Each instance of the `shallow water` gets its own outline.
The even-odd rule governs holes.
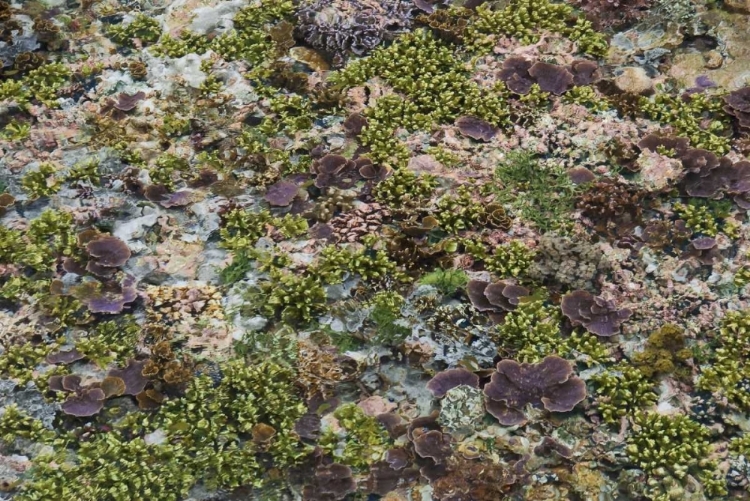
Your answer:
[[[531,1],[433,0],[58,0],[0,4],[0,500],[440,500],[691,500],[748,498],[750,408],[749,269],[750,147],[750,5],[744,0]]]

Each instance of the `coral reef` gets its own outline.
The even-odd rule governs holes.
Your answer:
[[[750,488],[750,337],[750,182],[749,8],[742,0],[298,0],[0,1],[0,499],[81,501],[398,500],[480,501],[557,499],[708,500],[745,499]]]

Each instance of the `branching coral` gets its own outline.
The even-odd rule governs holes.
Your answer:
[[[132,19],[129,23],[120,25],[114,25],[109,28],[108,35],[117,43],[133,47],[136,40],[140,43],[153,43],[157,41],[161,35],[162,31],[160,24],[157,20],[144,14],[140,14]]]
[[[515,358],[524,362],[537,362],[547,355],[558,353],[564,343],[559,330],[560,316],[558,311],[550,306],[546,306],[542,300],[534,299],[520,303],[517,309],[506,316],[504,322],[497,327],[497,337],[500,350],[513,353]]]
[[[59,176],[55,176],[58,170],[52,163],[41,163],[36,170],[30,171],[22,178],[21,185],[30,198],[34,199],[51,195],[59,191],[62,186],[62,181]]]
[[[403,162],[405,152],[402,145],[395,140],[393,134],[396,128],[403,127],[408,130],[423,128],[432,123],[450,123],[460,116],[472,116],[496,125],[505,124],[508,114],[503,98],[498,95],[489,95],[468,77],[466,69],[455,56],[450,47],[434,38],[427,30],[420,29],[401,37],[390,47],[376,49],[370,57],[355,61],[339,72],[332,80],[338,86],[349,87],[363,83],[377,75],[409,98],[402,101],[398,96],[385,96],[379,99],[377,106],[366,113],[368,123],[363,132],[362,141],[374,150],[373,161],[380,161],[391,157],[395,148],[397,158]]]

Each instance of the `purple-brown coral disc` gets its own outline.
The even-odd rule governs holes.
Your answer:
[[[580,402],[586,397],[586,383],[581,379],[576,377],[568,380],[553,389],[546,395],[541,398],[544,408],[553,412],[570,412]]]
[[[316,163],[318,173],[323,174],[337,174],[346,167],[348,160],[344,156],[332,154],[327,154]]]
[[[529,289],[518,285],[509,283],[505,281],[501,281],[488,285],[484,291],[484,295],[492,305],[506,311],[512,311],[519,303],[521,298],[529,295]]]
[[[452,455],[451,444],[451,436],[438,430],[432,430],[415,437],[413,442],[415,451],[420,457],[432,459],[436,463],[440,463]]]
[[[465,385],[477,388],[479,385],[479,377],[466,369],[461,368],[445,370],[437,374],[427,383],[427,388],[435,397],[440,398],[444,397],[449,390],[458,386]]]
[[[512,360],[503,360],[498,363],[496,372],[492,374],[491,380],[483,389],[488,400],[486,404],[487,410],[503,424],[508,426],[518,424],[525,419],[523,412],[527,405],[556,412],[572,410],[586,395],[585,383],[579,378],[573,375],[573,368],[569,362],[557,356],[548,356],[537,364],[519,363]]]
[[[62,392],[66,391],[71,392],[75,392],[80,389],[81,377],[74,374],[71,374],[63,376],[56,375],[49,378],[48,383],[50,390],[55,391]]]
[[[132,303],[137,297],[137,293],[134,282],[134,278],[130,276],[126,276],[121,285],[114,282],[106,283],[102,285],[97,284],[89,285],[87,291],[88,295],[82,296],[77,296],[87,307],[90,312],[97,313],[117,314],[122,312],[126,304]]]
[[[724,97],[725,103],[727,104],[728,110],[737,111],[745,113],[750,113],[750,86],[746,86],[744,87],[729,93]]]
[[[455,123],[461,133],[475,140],[487,141],[491,141],[498,131],[498,129],[488,122],[484,120],[471,116],[462,116],[457,119]]]
[[[621,323],[628,319],[632,312],[627,309],[618,309],[614,303],[595,296],[584,290],[576,290],[563,297],[561,303],[562,312],[571,322],[574,326],[582,325],[590,332],[599,336],[608,337],[618,333]]]
[[[264,197],[267,202],[271,205],[281,207],[289,205],[294,199],[299,191],[299,187],[294,183],[282,180],[275,183],[268,188]]]
[[[495,306],[490,303],[484,293],[486,288],[489,286],[489,282],[478,280],[470,280],[467,285],[467,294],[472,304],[476,310],[482,312],[496,310]]]
[[[87,251],[92,257],[96,258],[97,264],[107,267],[119,267],[125,264],[131,255],[130,250],[125,242],[115,236],[107,235],[103,235],[89,242],[86,247]]]
[[[176,192],[169,195],[167,199],[160,202],[160,206],[161,205],[166,208],[179,207],[183,207],[189,205],[193,200],[193,192],[189,190],[181,190]]]
[[[367,120],[362,114],[358,113],[352,113],[343,121],[343,126],[347,134],[351,136],[358,136],[362,131],[367,124]]]
[[[386,452],[385,457],[386,462],[395,470],[400,470],[404,468],[409,465],[409,456],[406,450],[402,447],[395,447],[397,448],[390,449]]]
[[[298,419],[295,423],[295,431],[300,438],[311,440],[315,440],[320,437],[321,422],[321,418],[315,413],[308,412]]]
[[[71,395],[61,406],[61,410],[66,414],[78,417],[88,417],[96,414],[101,411],[104,405],[105,395],[104,391],[99,388],[84,389],[79,395]]]
[[[572,63],[570,69],[573,76],[573,84],[576,86],[580,86],[589,85],[595,83],[599,78],[598,64],[595,62],[587,60],[577,60]]]
[[[504,402],[487,399],[485,403],[485,408],[488,413],[497,419],[500,424],[504,426],[516,426],[524,424],[527,420],[526,416],[522,411],[508,407]]]
[[[48,363],[53,364],[68,364],[85,358],[85,356],[74,348],[66,351],[58,351],[54,353],[47,355],[46,359]]]
[[[114,105],[115,108],[122,111],[129,111],[135,108],[138,102],[144,99],[146,95],[142,90],[132,95],[129,95],[125,93],[120,93],[117,97],[117,99]]]
[[[650,134],[639,141],[638,146],[641,150],[647,149],[655,153],[660,146],[666,150],[673,150],[680,159],[687,151],[689,144],[689,139],[682,137],[661,136],[654,134]]]
[[[567,171],[568,175],[573,183],[577,185],[582,185],[594,181],[596,178],[595,174],[588,169],[584,167],[573,167]]]
[[[332,496],[332,499],[339,500],[344,499],[347,495],[356,491],[356,483],[352,475],[351,469],[347,466],[338,463],[334,463],[329,465],[319,466],[315,469],[314,480],[319,496],[328,495]],[[314,498],[307,497],[312,501]]]
[[[712,152],[707,150],[695,148],[690,148],[680,158],[683,167],[687,172],[698,173],[703,177],[707,175],[720,164],[719,158]]]
[[[529,69],[529,73],[539,86],[542,91],[551,93],[559,96],[569,89],[573,82],[573,76],[565,67],[547,63],[541,61],[536,63]]]
[[[534,82],[528,71],[534,63],[522,57],[517,56],[513,56],[506,59],[503,63],[503,69],[498,73],[498,78],[505,83],[509,90],[517,94],[527,94],[530,90]]]
[[[747,193],[750,189],[750,162],[746,161],[740,161],[735,163],[734,163],[729,173],[727,181],[726,190],[731,193],[738,194]]]
[[[707,250],[712,248],[716,246],[716,240],[711,237],[701,237],[693,240],[691,243],[694,248],[698,250]]]
[[[165,185],[159,184],[150,184],[145,187],[143,191],[143,195],[149,201],[158,203],[168,199],[169,195],[169,191]]]
[[[148,361],[141,361],[131,360],[125,368],[121,369],[113,369],[109,371],[108,376],[115,377],[122,379],[125,385],[124,395],[130,395],[134,396],[143,391],[149,380],[144,376],[142,374],[143,369],[147,362]]]

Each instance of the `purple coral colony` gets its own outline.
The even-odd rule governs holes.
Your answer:
[[[750,499],[750,196],[750,0],[0,0],[0,501],[289,501],[713,500]]]

